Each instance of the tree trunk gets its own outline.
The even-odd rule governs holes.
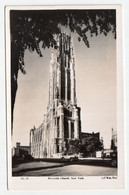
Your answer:
[[[19,59],[20,51],[18,46],[17,46],[13,43],[11,43],[11,132],[13,135],[13,120],[14,106],[16,97],[16,93],[18,88],[17,78],[18,80],[18,69]]]

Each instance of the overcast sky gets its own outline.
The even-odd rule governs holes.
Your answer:
[[[114,38],[112,33],[108,34],[108,36],[100,35],[96,37],[89,38],[90,44],[90,48],[87,48],[83,42],[78,42],[76,35],[74,33],[73,39],[73,43],[75,58],[75,66],[77,98],[77,104],[81,109],[81,116],[82,132],[100,132],[100,136],[103,137],[105,147],[109,149],[111,142],[111,130],[113,127],[116,131],[116,41]],[[22,145],[29,145],[29,134],[30,130],[34,125],[37,127],[42,123],[44,115],[48,104],[49,70],[50,59],[51,53],[51,49],[43,50],[44,57],[39,57],[36,52],[32,53],[26,50],[25,57],[26,75],[23,75],[20,71],[18,77],[18,89],[17,93],[15,106],[14,111],[14,124],[13,145],[14,147],[16,142],[21,142]]]

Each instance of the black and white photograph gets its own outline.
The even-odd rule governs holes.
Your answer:
[[[8,121],[8,148],[9,152],[8,159],[8,180],[11,184],[10,179],[19,181],[26,178],[30,179],[44,180],[48,182],[58,182],[75,180],[84,183],[85,178],[101,179],[103,183],[107,181],[106,187],[111,184],[111,189],[117,186],[112,184],[120,179],[124,184],[123,178],[117,178],[121,173],[121,168],[123,155],[120,151],[124,147],[119,144],[123,142],[124,133],[122,113],[119,94],[122,89],[122,83],[119,77],[122,73],[120,67],[122,66],[118,59],[118,38],[120,39],[119,31],[117,7],[109,6],[83,7],[79,8],[75,6],[59,7],[36,7],[31,8],[22,6],[10,7],[7,10],[7,30],[6,34],[8,47],[7,73]],[[118,107],[119,103],[120,109]]]

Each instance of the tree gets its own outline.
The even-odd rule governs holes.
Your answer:
[[[80,140],[81,139],[70,140],[69,143],[68,153],[71,154],[83,153],[84,156],[87,156],[97,151],[101,151],[103,148],[103,141],[98,139],[98,138],[90,136],[85,138],[84,138]]]
[[[18,83],[18,72],[20,69],[23,74],[26,74],[24,60],[24,53],[28,48],[31,52],[36,51],[41,58],[43,56],[40,47],[41,43],[44,50],[47,47],[52,47],[56,45],[55,36],[61,32],[61,26],[67,27],[74,33],[75,31],[78,35],[78,41],[84,41],[87,47],[89,47],[88,34],[89,32],[91,37],[102,33],[106,36],[110,31],[114,34],[114,38],[116,38],[116,15],[115,10],[56,10],[10,10],[10,18],[11,40],[11,102],[12,126],[13,124],[13,113],[16,95],[17,90],[18,86],[17,81]]]
[[[85,157],[86,156],[87,156],[97,151],[101,151],[103,148],[103,141],[98,139],[98,138],[90,136],[84,139],[82,139],[81,150]]]
[[[70,140],[68,146],[69,144],[68,150],[68,154],[78,154],[80,151],[80,147],[81,141],[79,139],[71,140],[73,139]]]

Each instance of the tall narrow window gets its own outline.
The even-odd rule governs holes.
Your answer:
[[[71,138],[74,139],[74,123],[72,121],[71,126]]]
[[[59,118],[57,118],[57,137],[61,136],[60,135],[59,126]]]
[[[64,130],[65,138],[68,138],[68,121],[65,117],[64,122]]]
[[[57,145],[57,153],[59,153],[59,145]]]
[[[67,86],[68,84],[67,88],[68,100],[72,99],[71,98],[71,84],[70,75],[70,71],[68,69],[67,80],[67,84],[68,82]]]

